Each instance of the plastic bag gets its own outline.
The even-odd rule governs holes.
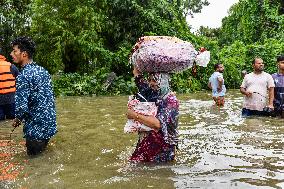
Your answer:
[[[208,62],[209,64],[210,58],[210,51],[203,51],[205,52],[200,52],[200,54],[198,54],[195,60],[196,61],[196,65],[202,66],[203,67],[207,67]]]
[[[157,114],[157,107],[155,103],[156,102],[141,102],[132,96],[129,97],[128,105],[128,109],[132,109],[137,113],[148,116],[156,116]],[[133,119],[128,119],[128,120],[125,125],[124,130],[125,133],[131,133],[141,131],[139,130],[148,131],[153,130],[153,129]]]

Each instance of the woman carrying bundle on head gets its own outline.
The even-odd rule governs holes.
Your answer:
[[[131,109],[127,110],[127,118],[132,119],[141,123],[152,129],[148,130],[139,129],[138,134],[139,137],[136,148],[134,152],[130,158],[131,161],[140,162],[166,162],[174,160],[175,156],[175,152],[178,142],[178,134],[177,130],[178,124],[179,107],[179,103],[174,93],[170,90],[169,83],[169,74],[165,73],[153,73],[148,75],[148,81],[144,79],[142,74],[134,67],[133,73],[135,78],[135,82],[140,92],[144,95],[146,99],[150,99],[156,103],[157,107],[157,112],[156,116],[147,116],[138,113]]]
[[[166,162],[174,160],[178,143],[178,130],[179,102],[174,94],[171,90],[169,85],[170,73],[181,72],[191,67],[195,63],[198,65],[206,67],[209,61],[210,55],[209,51],[202,53],[197,52],[191,43],[179,39],[175,37],[163,36],[146,36],[139,39],[137,43],[133,46],[130,62],[134,66],[133,73],[135,78],[135,82],[139,92],[135,100],[131,99],[128,104],[127,118],[129,119],[125,127],[125,131],[130,131],[138,132],[139,137],[136,148],[129,160],[138,162]],[[150,105],[145,108],[137,108],[141,100],[149,103],[154,102],[157,108],[156,112],[152,110],[156,107]],[[148,73],[148,78],[146,81],[141,73]],[[132,125],[133,129],[129,129],[130,122],[137,123]],[[148,108],[147,112],[143,110]]]

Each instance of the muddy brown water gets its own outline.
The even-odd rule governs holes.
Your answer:
[[[128,96],[100,97],[58,97],[56,104],[57,109],[58,133],[51,141],[47,151],[37,158],[28,158],[25,153],[24,140],[22,136],[22,128],[17,128],[10,137],[11,121],[0,121],[0,188],[35,189],[57,189],[66,188],[71,189],[96,188],[100,189],[115,188],[159,188],[168,189],[175,188],[179,189],[188,188],[284,188],[284,119],[265,117],[256,117],[244,119],[240,116],[242,97],[237,90],[230,90],[226,97],[226,105],[221,108],[213,106],[209,91],[177,96],[180,100],[180,110],[179,129],[180,137],[179,150],[175,162],[167,164],[129,164],[128,158],[134,149],[137,138],[136,134],[123,134],[123,128],[126,121],[125,114]]]

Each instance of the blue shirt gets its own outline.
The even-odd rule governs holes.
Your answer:
[[[49,139],[57,132],[56,123],[55,99],[53,91],[51,82],[51,78],[48,72],[42,67],[33,62],[24,66],[16,79],[16,84],[15,107],[16,105],[15,113],[15,117],[24,122],[24,128],[23,126],[24,136],[28,139]]]
[[[224,84],[224,81],[222,73],[218,72],[214,72],[209,79],[210,84],[211,82],[212,90],[212,96],[214,97],[225,96],[226,90],[226,88]],[[219,92],[217,90],[219,84],[218,83],[218,78],[219,78],[223,79],[222,86],[222,90],[223,91]]]

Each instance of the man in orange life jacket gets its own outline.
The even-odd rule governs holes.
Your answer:
[[[15,115],[15,93],[16,89],[15,84],[15,78],[18,76],[19,72],[16,66],[6,61],[6,59],[3,55],[1,47],[0,49],[0,120],[9,119],[14,119]]]

